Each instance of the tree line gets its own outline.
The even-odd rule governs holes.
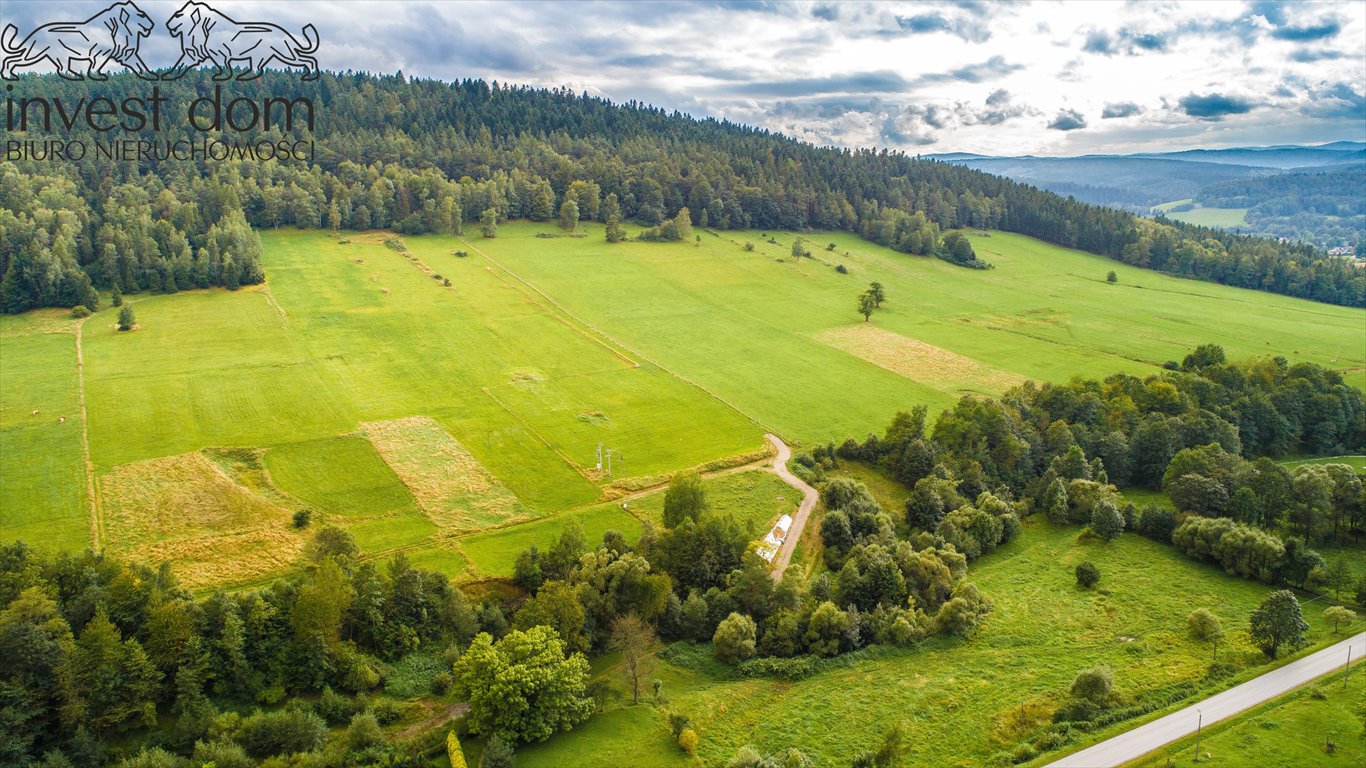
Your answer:
[[[75,163],[23,160],[11,163],[31,184],[4,183],[5,229],[21,233],[0,245],[0,279],[16,271],[1,311],[67,303],[83,290],[41,277],[56,272],[107,290],[174,290],[187,285],[244,283],[259,279],[250,241],[210,245],[209,230],[237,211],[253,227],[294,226],[455,233],[471,222],[489,226],[508,219],[555,220],[572,200],[580,220],[609,223],[614,219],[678,232],[677,213],[686,208],[691,225],[724,229],[842,229],[907,253],[948,253],[942,233],[959,228],[1000,228],[1178,275],[1352,306],[1366,306],[1366,278],[1339,260],[1323,258],[1311,248],[1168,222],[1149,221],[965,168],[884,150],[820,148],[765,131],[711,119],[700,120],[634,102],[616,104],[584,94],[467,80],[451,83],[347,72],[304,83],[278,72],[233,87],[248,98],[287,95],[312,98],[318,117],[314,133],[295,125],[289,136],[315,142],[314,164],[248,160],[158,159],[109,163],[89,155]],[[22,79],[25,96],[127,98],[145,85],[129,75],[78,85],[45,74]],[[184,104],[213,87],[207,72],[192,72],[177,82],[160,84],[171,104]],[[240,140],[279,140],[285,132],[274,126],[241,134]],[[191,139],[182,126],[173,125],[147,140]],[[124,240],[100,232],[122,230],[132,220],[136,234]]]

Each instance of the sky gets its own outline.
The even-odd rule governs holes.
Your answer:
[[[893,148],[916,154],[971,152],[998,155],[1067,155],[1330,142],[1340,140],[1366,141],[1366,1],[1348,2],[974,2],[509,2],[338,2],[215,0],[210,5],[240,21],[273,21],[294,30],[312,22],[320,33],[319,62],[327,69],[394,73],[447,80],[475,78],[550,87],[566,86],[617,101],[639,100],[672,110],[764,127],[821,145]],[[86,18],[106,3],[3,0],[0,21],[17,24],[20,39],[40,23]],[[178,43],[161,24],[183,3],[147,0],[137,2],[159,25],[140,50],[150,67],[168,67],[178,56]]]

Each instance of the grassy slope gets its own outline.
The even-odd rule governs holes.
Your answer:
[[[1337,673],[1204,731],[1199,744],[1201,758],[1198,764],[1210,768],[1260,768],[1271,765],[1297,766],[1305,768],[1366,765],[1366,676],[1357,670],[1346,681]],[[1163,748],[1132,764],[1133,768],[1182,768],[1195,765],[1195,740],[1193,736]],[[1336,750],[1330,755],[1324,746],[1331,739]],[[1323,699],[1312,695],[1317,690],[1323,694]]]
[[[1103,377],[1119,370],[1143,375],[1205,341],[1221,343],[1233,358],[1275,353],[1354,371],[1358,386],[1363,386],[1362,312],[1170,277],[1007,233],[972,237],[979,255],[997,266],[989,271],[969,271],[935,259],[896,254],[845,234],[814,234],[806,239],[818,260],[790,260],[791,234],[782,233],[773,245],[752,233],[703,234],[701,244],[603,244],[594,226],[586,238],[536,239],[543,227],[525,224],[503,227],[495,240],[469,239],[470,243],[626,346],[706,387],[768,427],[801,441],[835,439],[882,428],[895,409],[924,401],[937,409],[950,404],[962,393],[929,373],[915,382],[814,340],[813,333],[861,321],[854,311],[856,295],[873,279],[885,284],[889,301],[872,321],[884,328],[1033,379],[1062,380],[1078,375]],[[420,241],[442,265],[435,237]],[[1119,274],[1117,285],[1104,282],[1110,268]],[[756,243],[753,253],[742,250],[743,241]],[[845,264],[851,274],[837,274],[836,263]],[[833,253],[821,245],[836,242]]]
[[[61,548],[79,549],[90,544],[90,528],[81,445],[81,428],[76,375],[74,322],[42,313],[28,324],[21,318],[4,318],[0,323],[0,375],[0,537],[7,540],[18,538]]]
[[[655,674],[663,680],[673,709],[691,715],[701,737],[700,756],[706,764],[723,763],[743,744],[752,743],[769,752],[795,745],[824,765],[843,765],[850,753],[874,743],[892,720],[906,719],[914,735],[908,765],[978,766],[995,752],[1011,747],[1022,731],[1016,714],[1024,704],[1026,725],[1045,721],[1078,670],[1099,663],[1113,667],[1120,700],[1200,680],[1208,667],[1209,647],[1188,638],[1184,618],[1195,607],[1208,607],[1221,617],[1228,635],[1219,656],[1259,665],[1263,660],[1246,639],[1247,616],[1271,589],[1188,560],[1169,548],[1130,534],[1109,545],[1077,541],[1077,528],[1061,528],[1034,518],[1019,539],[973,565],[970,578],[995,600],[996,609],[976,638],[966,642],[937,639],[910,650],[887,649],[869,660],[794,683],[734,679],[723,673],[682,669],[666,664]],[[534,750],[539,766],[597,750],[597,740],[570,733]],[[1084,558],[1100,564],[1103,576],[1095,591],[1077,589],[1072,570]],[[1317,611],[1305,610],[1314,642],[1329,639]],[[662,724],[653,730],[653,743],[668,744],[668,731]]]
[[[114,332],[107,309],[86,322],[84,341],[92,455],[98,478],[127,463],[214,446],[267,447],[266,462],[300,501],[349,518],[369,548],[403,547],[459,571],[466,565],[451,540],[435,540],[429,520],[405,513],[399,526],[375,520],[403,490],[381,482],[354,498],[370,474],[307,456],[370,421],[425,415],[433,417],[536,514],[583,508],[600,495],[590,472],[598,442],[615,449],[616,477],[667,472],[758,447],[760,425],[803,443],[879,431],[894,411],[920,402],[942,409],[962,393],[963,382],[927,366],[904,377],[817,340],[822,330],[859,325],[852,300],[870,279],[885,283],[889,300],[872,325],[1020,376],[1052,380],[1125,371],[1143,375],[1205,340],[1220,342],[1234,358],[1274,352],[1351,370],[1352,382],[1362,386],[1361,311],[1166,277],[1013,235],[973,235],[978,252],[998,267],[985,273],[888,251],[843,233],[807,236],[816,258],[791,261],[791,234],[705,233],[696,244],[604,244],[599,225],[586,225],[587,238],[535,238],[550,225],[504,225],[497,239],[408,238],[412,253],[453,283],[447,288],[407,257],[382,245],[383,235],[350,235],[349,245],[321,232],[265,231],[267,288],[133,296],[140,328],[129,335]],[[72,321],[53,311],[0,319],[3,486],[5,532],[80,547],[87,539],[77,428],[30,421],[30,410],[75,412]],[[454,249],[485,251],[514,274],[477,255],[457,259]],[[1109,268],[1120,273],[1116,286],[1103,281]]]
[[[1245,208],[1218,208],[1199,206],[1187,211],[1175,212],[1169,211],[1172,207],[1192,201],[1188,199],[1155,206],[1155,210],[1163,212],[1168,218],[1200,226],[1228,228],[1247,227],[1246,215],[1249,209]]]

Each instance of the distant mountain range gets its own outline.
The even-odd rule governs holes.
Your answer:
[[[1219,219],[1239,220],[1235,230],[1312,242],[1325,247],[1357,242],[1366,232],[1366,216],[1358,217],[1351,198],[1366,199],[1366,142],[1342,141],[1314,146],[1288,145],[1189,150],[1177,152],[1057,157],[1032,156],[998,157],[967,153],[945,153],[926,157],[995,174],[1089,203],[1124,209],[1146,215],[1164,203],[1164,213],[1177,217],[1189,210],[1228,201],[1228,196],[1220,193],[1201,200],[1205,188],[1232,182],[1258,180],[1257,195],[1240,197],[1246,218],[1233,214]],[[1333,174],[1323,180],[1328,195],[1343,197],[1340,205],[1328,206],[1334,214],[1324,214],[1325,205],[1300,207],[1296,201],[1307,185],[1287,177],[1283,184],[1273,177],[1295,174]]]

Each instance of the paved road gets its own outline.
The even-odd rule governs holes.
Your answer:
[[[1193,734],[1201,717],[1205,727],[1250,708],[1324,675],[1342,670],[1347,661],[1349,646],[1354,669],[1359,659],[1366,663],[1366,631],[1183,709],[1049,764],[1046,768],[1109,768],[1131,761],[1167,744]],[[1351,674],[1366,674],[1365,667]]]
[[[793,523],[773,562],[774,566],[773,575],[775,581],[780,581],[791,558],[809,516],[819,499],[819,493],[812,487],[791,473],[786,466],[791,454],[789,447],[773,433],[764,435],[778,451],[772,467],[781,480],[803,493],[803,499],[793,519]]]

